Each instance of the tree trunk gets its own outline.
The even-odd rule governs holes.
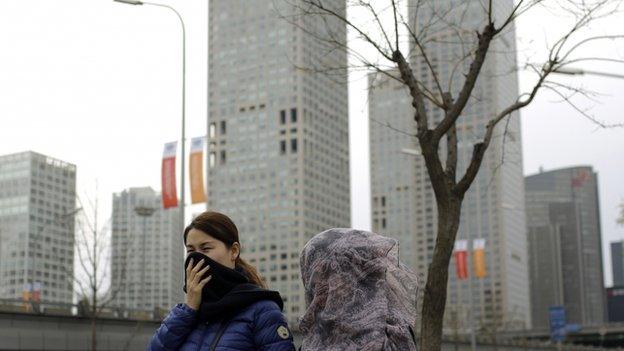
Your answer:
[[[91,349],[92,351],[96,351],[96,342],[97,344],[96,337],[96,327],[95,316],[92,316],[91,323]]]
[[[429,266],[423,301],[421,325],[421,351],[437,351],[441,350],[442,333],[447,291],[449,262],[452,254],[455,237],[458,231],[462,199],[448,193],[437,199],[438,223],[436,243],[432,260]]]
[[[91,350],[96,351],[97,347],[96,323],[96,321],[98,312],[97,285],[94,284],[92,290],[93,297],[92,298],[92,302],[91,325]],[[94,265],[94,272],[97,272],[97,267],[98,266]],[[95,273],[93,277],[98,277]],[[94,246],[95,249],[95,243]]]
[[[96,329],[97,305],[96,306],[97,301],[97,297],[94,297],[93,302],[93,306],[91,316],[91,349],[92,351],[96,351],[97,347]]]

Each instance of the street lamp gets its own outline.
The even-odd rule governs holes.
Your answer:
[[[408,155],[415,156],[421,156],[422,154],[419,149],[415,149],[403,148],[405,149],[401,149],[401,153]]]
[[[624,79],[624,75],[611,73],[593,71],[589,71],[581,69],[573,68],[558,68],[551,72],[554,73],[568,75],[591,75],[607,77],[612,78]]]
[[[132,5],[148,5],[166,8],[174,12],[180,21],[182,32],[182,110],[181,133],[181,173],[180,186],[181,190],[180,201],[180,224],[182,231],[185,226],[185,105],[186,57],[186,33],[184,21],[178,11],[169,5],[135,0],[113,0],[116,2]]]

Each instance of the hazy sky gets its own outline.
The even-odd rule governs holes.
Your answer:
[[[134,186],[150,186],[160,190],[160,163],[163,143],[180,138],[181,37],[178,19],[166,9],[147,6],[132,6],[115,3],[111,0],[1,0],[0,8],[0,154],[32,150],[76,164],[78,168],[78,190],[80,195],[94,197],[97,178],[102,217],[110,217],[112,193]],[[608,241],[624,239],[624,229],[616,226],[617,205],[624,197],[624,129],[599,129],[551,94],[545,93],[520,114],[522,119],[525,174],[536,173],[541,165],[545,170],[578,165],[592,165],[599,176],[606,284],[612,283]],[[178,9],[187,25],[187,138],[206,134],[207,1],[172,0],[167,2]],[[354,74],[350,88],[350,129],[351,135],[352,217],[354,227],[370,229],[367,106],[365,80]],[[585,76],[578,78],[557,78],[600,92],[597,103],[581,99],[577,103],[600,119],[611,123],[624,122],[624,80]],[[517,26],[519,59],[538,62],[546,41],[566,27],[554,14],[541,11],[527,15]],[[590,44],[584,54],[624,58],[624,41]],[[593,34],[624,34],[620,29],[624,15],[618,14],[607,22],[591,28]],[[599,71],[624,72],[624,64],[588,64],[576,66]],[[527,89],[532,79],[528,72],[520,71],[521,88]],[[203,206],[197,205],[188,211],[199,212]]]

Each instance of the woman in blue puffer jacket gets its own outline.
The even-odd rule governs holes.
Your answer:
[[[255,268],[240,258],[240,245],[238,231],[231,219],[220,213],[208,211],[203,213],[194,219],[184,232],[184,241],[187,252],[185,264],[185,283],[186,303],[174,307],[151,339],[148,350],[216,351],[252,350],[273,351],[295,351],[292,335],[282,312],[283,303],[279,293],[267,290]]]

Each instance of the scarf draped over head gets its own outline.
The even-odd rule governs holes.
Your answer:
[[[418,276],[398,260],[398,241],[371,232],[349,229],[330,229],[315,236],[306,244],[300,256],[301,269],[307,308],[300,322],[300,326],[303,336],[302,350],[399,350],[404,351],[416,350],[413,332],[417,317],[416,306],[419,282]]]

